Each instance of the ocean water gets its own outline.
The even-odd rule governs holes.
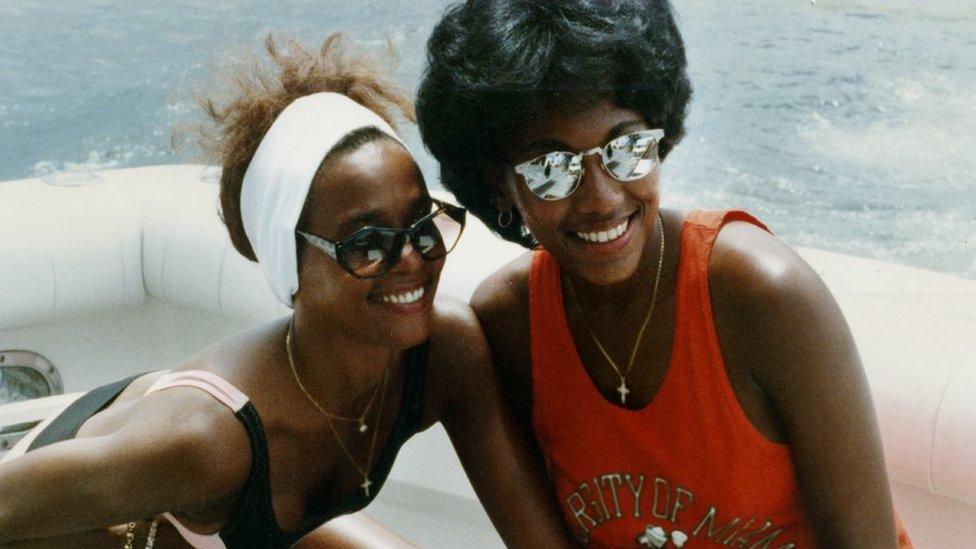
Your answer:
[[[688,136],[665,163],[664,202],[672,207],[745,208],[757,214],[788,242],[902,263],[976,278],[976,3],[972,0],[738,0],[674,0],[687,45],[695,94],[688,122]],[[198,116],[191,95],[205,83],[215,64],[247,46],[257,50],[266,33],[275,32],[313,42],[340,30],[372,46],[392,42],[402,58],[395,76],[409,89],[415,89],[422,68],[425,39],[449,0],[319,0],[168,2],[85,0],[56,4],[45,0],[0,1],[0,180],[109,168],[193,161],[192,152],[174,153],[170,146],[171,128]],[[437,169],[412,129],[406,135],[430,182],[437,182]]]

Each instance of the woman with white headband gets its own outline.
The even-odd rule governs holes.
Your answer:
[[[542,480],[541,465],[502,406],[481,329],[467,304],[433,299],[443,261],[462,231],[465,210],[431,199],[418,168],[391,125],[394,111],[411,120],[410,104],[362,57],[350,57],[334,35],[316,53],[294,44],[283,52],[269,39],[267,45],[281,77],[251,71],[241,84],[236,98],[224,106],[206,103],[218,130],[213,144],[222,158],[221,213],[237,251],[259,263],[276,297],[294,310],[294,314],[219,342],[174,370],[137,376],[91,391],[27,437],[0,468],[0,544],[105,546],[286,547],[335,517],[365,508],[380,488],[403,441],[439,420],[445,425],[485,507],[508,545],[554,547],[569,541]],[[304,540],[309,544],[399,545],[405,541],[378,528],[350,533],[325,526]]]

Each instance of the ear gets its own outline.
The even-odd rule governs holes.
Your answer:
[[[510,180],[512,175],[511,170],[507,170],[502,166],[497,163],[488,162],[483,165],[483,179],[488,186],[492,189],[492,195],[491,202],[498,212],[509,210],[514,207],[514,200],[512,196],[511,182]]]
[[[509,211],[514,208],[514,201],[509,198],[507,191],[504,189],[500,189],[493,198],[493,205],[498,212]]]

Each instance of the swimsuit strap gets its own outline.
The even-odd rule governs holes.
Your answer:
[[[167,512],[162,514],[162,517],[172,525],[186,542],[195,549],[226,549],[226,545],[218,533],[209,535],[199,534],[190,530],[171,514]]]
[[[216,374],[201,370],[189,370],[172,372],[162,376],[146,391],[145,395],[173,387],[193,387],[203,390],[225,405],[236,413],[241,410],[248,401],[248,397],[234,386]]]
[[[58,414],[56,420],[50,421],[29,446],[26,451],[31,451],[60,441],[73,439],[84,422],[111,404],[124,389],[134,380],[144,374],[140,374],[97,388],[79,398]]]

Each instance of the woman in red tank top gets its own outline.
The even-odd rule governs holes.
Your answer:
[[[660,163],[681,139],[690,91],[683,45],[668,0],[471,2],[449,9],[429,40],[427,71],[419,92],[418,113],[423,139],[442,165],[442,180],[461,202],[503,237],[535,250],[501,269],[481,285],[473,299],[516,413],[537,437],[564,517],[579,540],[593,547],[907,547],[911,543],[894,513],[872,401],[854,342],[836,302],[813,270],[753,217],[741,212],[680,212],[661,209]]]

